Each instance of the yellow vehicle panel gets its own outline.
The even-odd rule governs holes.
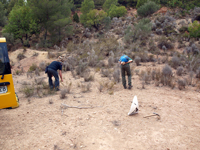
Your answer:
[[[14,87],[12,76],[12,74],[7,74],[9,75],[4,75],[4,79],[2,80],[0,75],[0,83],[8,83],[10,84],[5,86],[7,86],[7,92],[5,93],[1,93],[0,96],[0,109],[4,108],[13,107],[11,108],[17,107],[19,106],[18,102],[18,98],[17,100],[16,97]]]

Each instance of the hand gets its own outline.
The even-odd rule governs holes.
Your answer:
[[[124,65],[125,63],[126,62],[121,62],[121,65]]]
[[[63,79],[61,79],[61,82],[63,82]]]

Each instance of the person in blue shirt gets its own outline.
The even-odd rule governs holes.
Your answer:
[[[49,84],[51,91],[53,88],[52,76],[54,76],[55,80],[55,90],[57,91],[61,90],[59,88],[59,79],[57,70],[59,70],[59,74],[61,81],[62,82],[63,82],[62,75],[62,64],[63,60],[60,56],[58,60],[59,61],[53,61],[48,67],[47,72],[49,79]]]
[[[121,65],[121,71],[122,79],[122,83],[125,89],[127,88],[126,83],[126,79],[125,75],[127,75],[124,73],[127,73],[128,79],[128,87],[129,85],[128,89],[131,89],[132,88],[131,77],[131,72],[129,63],[133,62],[133,60],[129,57],[126,55],[122,55],[119,60],[119,64]]]

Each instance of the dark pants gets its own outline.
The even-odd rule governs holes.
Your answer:
[[[128,80],[128,85],[131,86],[132,86],[131,83],[131,74],[130,65],[128,64],[124,64],[126,65],[121,65],[121,69],[122,81],[123,86],[126,87],[126,76],[125,78],[126,74],[127,72]]]
[[[49,82],[50,89],[54,89],[53,88],[52,76],[56,77],[55,78],[55,88],[59,88],[59,81],[58,72],[50,68],[48,68],[48,72]]]

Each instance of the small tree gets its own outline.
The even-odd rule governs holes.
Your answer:
[[[4,26],[6,23],[6,15],[5,17],[6,11],[4,10],[4,6],[0,1],[0,26]]]
[[[200,37],[200,23],[199,25],[198,21],[194,21],[193,23],[189,25],[188,29],[191,37]]]
[[[33,14],[31,9],[26,5],[23,6],[15,5],[9,15],[9,22],[5,27],[4,33],[13,33],[14,37],[14,39],[20,39],[23,46],[29,46],[29,43],[25,44],[25,42],[29,41],[30,37],[37,32],[37,25],[33,19],[32,18]]]
[[[77,13],[76,12],[73,16],[73,20],[78,23],[79,23],[79,17]]]
[[[84,24],[86,24],[87,20],[87,13],[88,13],[93,9],[95,8],[94,1],[92,0],[84,0],[81,5],[81,9],[82,15],[80,17],[80,22]]]
[[[103,10],[107,12],[110,8],[113,4],[114,5],[116,6],[118,4],[118,0],[106,0],[104,4],[103,5]]]
[[[111,18],[116,17],[120,17],[124,16],[127,12],[126,8],[123,6],[117,7],[117,6],[112,4],[112,5],[109,10],[109,15]]]
[[[138,8],[137,12],[139,16],[145,17],[152,14],[158,10],[159,8],[159,4],[158,6],[155,2],[149,1],[143,5],[142,6]]]
[[[99,24],[101,23],[103,19],[107,16],[107,13],[102,10],[98,11],[100,10],[94,9],[90,11],[87,15],[87,21],[86,22],[87,26],[93,26],[98,29]]]

